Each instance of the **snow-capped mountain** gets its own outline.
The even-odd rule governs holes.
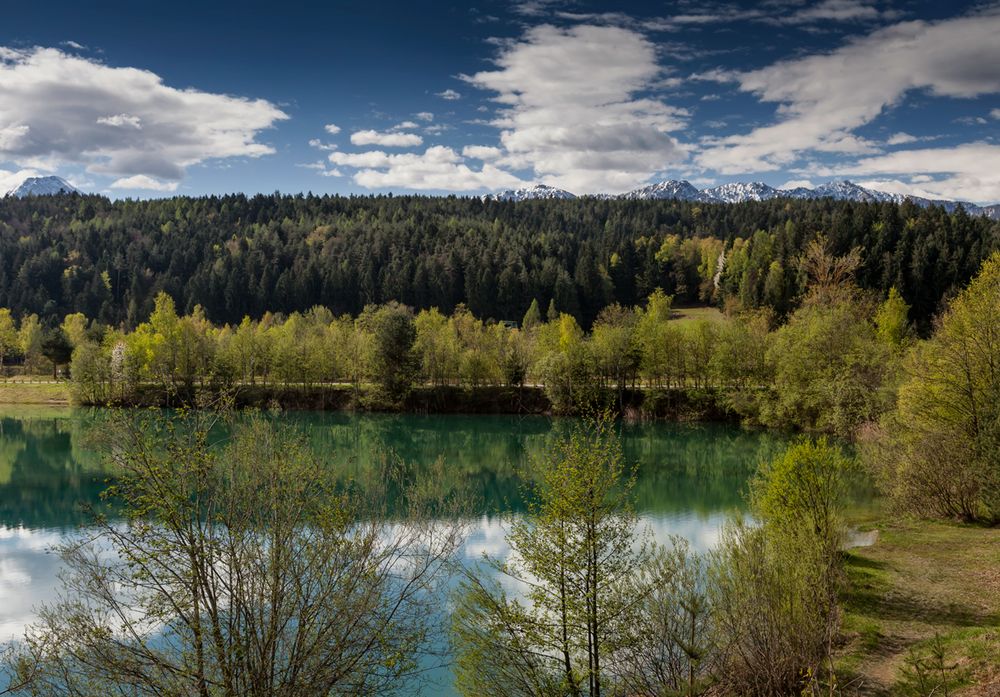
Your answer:
[[[934,200],[920,197],[885,192],[867,188],[845,179],[828,182],[813,189],[799,187],[792,189],[777,189],[761,182],[734,182],[703,190],[698,189],[686,180],[670,180],[654,183],[620,195],[596,194],[595,198],[608,199],[651,200],[673,199],[707,203],[738,203],[750,201],[764,201],[776,198],[809,199],[828,198],[845,201],[902,203],[907,200],[921,207],[935,205],[944,207],[950,213],[961,205],[969,215],[981,215],[1000,221],[1000,204],[981,206],[969,203],[944,200]],[[483,196],[483,200],[521,201],[535,199],[572,199],[578,197],[567,191],[539,184],[531,187],[505,191]]]
[[[749,201],[765,201],[783,195],[780,191],[764,183],[756,182],[745,183],[741,182],[734,182],[707,189],[701,192],[713,199],[730,203]]]
[[[21,198],[29,196],[54,195],[65,193],[82,193],[66,181],[60,177],[56,176],[46,176],[44,177],[29,177],[18,187],[7,192],[7,196],[13,196]]]
[[[510,189],[496,193],[486,195],[482,197],[484,201],[519,201],[541,199],[575,199],[576,195],[564,190],[542,184],[537,184],[533,186],[517,189],[516,190]]]
[[[867,202],[898,202],[898,196],[893,194],[867,189],[845,179],[826,183],[812,190],[812,195],[806,198],[831,198],[835,200],[841,200]]]
[[[674,199],[709,202],[714,200],[710,195],[697,189],[688,181],[669,180],[653,184],[622,194],[619,198],[644,200],[661,199]]]
[[[777,189],[761,182],[735,182],[700,191],[686,181],[680,182],[671,180],[636,189],[619,197],[629,199],[660,199],[671,198],[690,201],[718,203],[739,203],[749,201],[763,201],[775,198],[809,199],[830,198],[837,200],[868,202],[888,202],[901,203],[907,200],[921,207],[935,205],[944,207],[950,213],[961,205],[969,215],[981,215],[1000,221],[1000,204],[980,206],[966,202],[935,200],[919,197],[885,192],[867,188],[846,180],[832,181],[812,189],[801,187],[790,189]]]

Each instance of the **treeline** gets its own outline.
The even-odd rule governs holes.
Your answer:
[[[367,305],[396,301],[418,309],[438,308],[447,315],[463,304],[475,316],[499,321],[520,319],[535,299],[544,309],[552,302],[587,330],[607,305],[638,306],[658,287],[681,303],[706,303],[744,309],[769,307],[781,318],[797,307],[807,284],[797,262],[807,244],[823,233],[834,255],[859,247],[866,253],[856,275],[859,287],[884,295],[894,286],[911,308],[911,318],[925,331],[943,299],[965,285],[1000,240],[1000,222],[908,204],[866,204],[828,200],[752,202],[730,205],[669,201],[619,201],[584,199],[567,201],[485,202],[473,198],[284,196],[274,195],[112,201],[98,196],[62,196],[0,199],[0,306],[15,308],[19,318],[36,313],[46,327],[66,315],[79,312],[108,326],[134,328],[152,312],[159,292],[172,296],[183,314],[201,305],[206,317],[219,324],[238,324],[245,315],[258,319],[270,311],[288,315],[322,305],[336,315],[359,315]]]
[[[640,306],[605,306],[587,333],[574,317],[552,304],[543,312],[534,300],[518,325],[480,320],[461,304],[449,316],[434,308],[417,312],[399,303],[367,306],[358,316],[337,315],[323,306],[288,315],[266,313],[259,321],[246,317],[238,324],[213,325],[200,307],[183,316],[171,297],[161,292],[148,319],[131,332],[108,327],[79,313],[64,317],[61,327],[43,333],[35,316],[26,317],[18,330],[9,314],[0,311],[0,345],[20,345],[27,365],[69,363],[79,401],[92,404],[130,403],[143,385],[188,398],[200,389],[312,387],[340,383],[384,406],[399,406],[415,385],[479,387],[542,385],[554,411],[566,414],[599,402],[625,408],[627,393],[641,388],[707,391],[748,421],[776,427],[850,433],[857,425],[875,419],[891,405],[901,358],[912,337],[907,305],[893,288],[884,300],[859,289],[851,280],[861,262],[858,250],[838,258],[818,241],[808,245],[799,264],[810,289],[799,306],[782,324],[770,309],[746,311],[713,319],[674,321],[671,298],[658,288]]]

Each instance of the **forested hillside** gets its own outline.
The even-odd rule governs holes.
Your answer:
[[[150,315],[156,294],[165,290],[185,313],[200,305],[213,323],[238,323],[244,316],[259,317],[268,311],[288,313],[323,304],[336,314],[360,312],[367,304],[395,300],[419,309],[435,306],[448,314],[462,302],[478,317],[519,320],[534,299],[577,317],[586,328],[608,304],[636,305],[659,287],[678,304],[700,302],[747,307],[770,305],[782,317],[797,305],[805,283],[797,261],[806,243],[822,234],[832,255],[863,249],[857,283],[884,296],[895,286],[912,308],[911,318],[924,330],[944,299],[968,282],[989,252],[1000,246],[1000,222],[911,205],[779,200],[728,205],[670,201],[576,200],[485,202],[475,198],[282,196],[272,195],[113,201],[97,196],[67,195],[0,200],[0,304],[22,317],[35,312],[48,324],[76,311],[109,325],[133,327]]]

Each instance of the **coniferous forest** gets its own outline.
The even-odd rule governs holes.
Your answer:
[[[770,307],[782,318],[795,308],[807,282],[796,263],[807,243],[822,235],[831,254],[842,255],[857,247],[863,254],[857,284],[884,297],[895,286],[911,308],[911,320],[925,333],[945,300],[969,282],[990,252],[1000,246],[1000,222],[934,207],[813,200],[777,200],[736,204],[586,199],[509,202],[417,196],[341,197],[274,194],[134,201],[75,195],[0,199],[0,305],[51,324],[76,311],[107,325],[133,327],[151,314],[157,293],[167,292],[183,313],[201,305],[211,322],[232,323],[269,312],[291,313],[322,304],[336,314],[358,314],[366,305],[394,300],[418,309],[436,307],[448,314],[461,304],[483,319],[520,320],[533,301],[576,317],[585,328],[610,304],[638,305],[657,287],[673,297],[675,305],[704,303],[741,308]]]

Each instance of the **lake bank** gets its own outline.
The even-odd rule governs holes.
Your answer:
[[[72,402],[70,383],[64,381],[56,382],[0,381],[0,404],[7,405],[37,405],[70,406]]]
[[[389,404],[377,397],[374,390],[364,387],[359,390],[349,385],[246,385],[223,388],[164,389],[158,386],[144,385],[134,390],[128,398],[108,403],[81,401],[73,397],[72,382],[55,383],[32,382],[0,383],[0,404],[40,404],[92,406],[163,407],[212,402],[222,393],[231,395],[237,408],[278,408],[294,410],[360,412],[391,412],[421,414],[550,415],[557,413],[544,388],[539,386],[415,386],[401,404]],[[614,388],[592,388],[584,402],[590,406],[607,407],[619,410],[631,420],[654,419],[683,422],[739,423],[740,417],[730,404],[731,391],[724,388],[645,388],[627,389],[620,393]]]
[[[860,695],[927,694],[911,690],[918,678],[915,660],[921,660],[926,679],[936,686],[942,679],[948,681],[948,693],[939,687],[934,693],[976,697],[1000,694],[1000,528],[989,528],[938,521],[888,519],[883,517],[875,525],[879,538],[873,546],[853,549],[847,555],[848,587],[843,598],[844,610],[843,645],[839,654],[844,684]],[[935,649],[944,651],[939,660],[934,654]]]

